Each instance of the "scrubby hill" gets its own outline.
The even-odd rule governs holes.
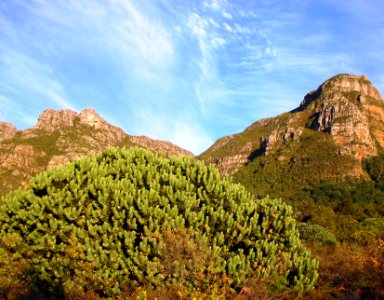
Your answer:
[[[240,133],[222,138],[200,156],[204,160],[215,163],[223,174],[234,174],[240,169],[261,157],[267,157],[277,159],[280,163],[282,168],[290,168],[293,164],[300,165],[305,174],[317,179],[336,178],[365,175],[361,165],[361,160],[378,154],[384,146],[384,103],[379,92],[371,83],[366,76],[360,76],[341,74],[327,80],[315,90],[307,94],[298,108],[273,118],[265,119],[256,122]],[[318,161],[319,165],[315,167],[306,161]]]
[[[293,206],[295,218],[300,222],[299,228],[302,238],[316,254],[320,261],[320,287],[307,299],[382,299],[384,295],[384,232],[383,228],[384,220],[384,102],[379,92],[365,76],[342,74],[333,77],[323,83],[315,90],[307,94],[297,109],[272,118],[257,121],[240,133],[220,139],[199,157],[205,161],[216,164],[222,174],[230,174],[235,182],[241,183],[259,199],[268,195],[281,198]]]
[[[130,136],[121,129],[108,123],[93,110],[88,108],[79,113],[69,110],[57,110],[47,109],[40,116],[37,123],[33,128],[22,131],[18,131],[12,124],[0,122],[0,195],[25,183],[34,175],[49,168],[66,163],[85,156],[99,153],[111,146],[128,147],[140,146],[168,156],[192,155],[191,153],[168,142],[154,140],[144,136]]]
[[[235,181],[243,184],[258,197],[269,195],[280,197],[289,202],[295,207],[299,218],[306,220],[315,216],[319,206],[324,205],[331,208],[334,212],[352,216],[359,221],[367,217],[382,217],[384,213],[384,192],[371,178],[372,172],[366,169],[374,157],[380,157],[384,144],[384,103],[379,92],[371,83],[366,76],[340,74],[326,81],[315,90],[307,94],[297,109],[274,118],[259,120],[240,133],[220,139],[213,146],[199,157],[205,161],[215,163],[223,174],[232,174]]]
[[[1,265],[0,284],[6,282],[5,278],[20,273],[13,281],[22,280],[19,284],[29,284],[35,289],[59,297],[82,295],[90,291],[100,296],[118,296],[124,290],[170,288],[177,288],[178,292],[186,296],[223,298],[228,291],[241,289],[249,278],[268,280],[270,287],[299,294],[314,287],[317,277],[317,261],[312,259],[301,243],[296,229],[291,207],[278,200],[268,199],[256,200],[239,185],[234,184],[228,179],[222,179],[215,168],[188,157],[167,159],[141,149],[125,150],[110,149],[105,152],[39,174],[30,181],[30,187],[13,191],[2,199],[0,207],[0,255],[9,255],[9,262]],[[22,261],[27,274],[16,270],[4,275],[6,267],[12,271],[12,263],[20,265]]]

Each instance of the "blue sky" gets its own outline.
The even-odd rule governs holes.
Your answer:
[[[21,130],[35,124],[40,113],[47,108],[61,109],[68,108],[78,111],[90,106],[109,122],[122,128],[130,135],[146,135],[157,139],[168,140],[197,154],[205,150],[218,138],[238,132],[260,118],[271,117],[297,107],[307,92],[314,89],[328,78],[338,73],[367,74],[379,91],[384,92],[384,2],[380,0],[192,0],[0,0],[0,120],[13,123]]]

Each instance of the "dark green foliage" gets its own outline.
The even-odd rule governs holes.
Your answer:
[[[275,153],[258,157],[246,166],[241,168],[234,176],[234,181],[241,183],[258,198],[268,196],[281,198],[294,207],[295,217],[300,221],[306,221],[323,226],[336,235],[338,240],[344,240],[353,239],[352,235],[356,231],[361,231],[360,222],[367,218],[384,218],[384,154],[364,161],[364,165],[372,180],[368,178],[350,178],[336,179],[348,172],[348,168],[354,168],[358,162],[351,157],[336,155],[337,150],[332,139],[327,133],[315,132],[306,129],[303,133],[300,143],[291,143]],[[324,212],[318,211],[321,206]],[[330,219],[330,214],[334,215]]]
[[[382,240],[384,239],[384,219],[374,218],[367,218],[360,223],[360,229],[356,231],[351,235],[354,241],[358,242],[360,244],[365,246],[374,243],[375,241]]]
[[[332,245],[336,244],[336,238],[333,233],[330,232],[325,228],[321,226],[316,224],[305,223],[301,223],[299,224],[298,225],[298,229],[300,233],[300,238],[308,242],[317,242],[324,245]]]
[[[258,197],[263,197],[268,194],[274,197],[281,197],[284,199],[294,198],[299,190],[310,185],[315,181],[340,176],[359,163],[352,157],[337,155],[337,147],[329,134],[308,129],[304,129],[300,143],[291,143],[274,153],[269,154],[256,157],[252,162],[241,168],[234,176],[234,180],[242,184]]]
[[[383,191],[384,191],[384,154],[381,154],[381,155],[367,159],[365,160],[364,165],[370,177],[375,181],[376,185],[376,187]]]
[[[279,200],[265,199],[257,201],[241,186],[232,183],[227,179],[222,179],[215,168],[187,157],[168,160],[141,149],[127,150],[110,149],[105,152],[38,175],[30,183],[31,189],[13,191],[1,200],[0,213],[1,245],[16,257],[25,258],[33,267],[34,281],[59,297],[72,289],[92,290],[102,295],[112,296],[120,293],[122,288],[133,288],[142,285],[162,286],[173,283],[192,266],[184,262],[184,266],[178,266],[180,260],[175,259],[174,272],[166,271],[164,251],[167,247],[165,233],[171,230],[186,232],[188,249],[196,249],[212,258],[206,264],[205,277],[210,271],[227,276],[232,288],[238,288],[251,276],[262,278],[276,276],[285,282],[285,286],[300,293],[313,287],[317,277],[317,261],[310,258],[300,241],[291,207]],[[192,288],[201,285],[194,276],[188,284]]]

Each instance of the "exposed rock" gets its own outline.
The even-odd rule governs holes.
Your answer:
[[[191,152],[184,149],[178,147],[170,142],[166,141],[162,141],[150,139],[149,137],[143,136],[130,136],[130,141],[139,146],[146,148],[148,148],[156,152],[161,152],[165,153],[167,157],[171,157],[174,156],[178,157],[186,155],[187,156],[194,156]]]
[[[105,127],[106,123],[104,119],[103,119],[97,114],[95,110],[90,108],[86,108],[78,115],[80,122],[80,123],[97,129],[103,127]]]
[[[303,131],[303,129],[302,128],[298,128],[290,127],[282,128],[278,127],[278,128],[274,130],[266,137],[261,139],[261,150],[262,148],[264,154],[267,155],[273,150],[280,146],[283,144],[285,145],[293,141],[299,140],[300,137]]]
[[[37,124],[33,127],[36,129],[41,129],[50,132],[52,132],[56,130],[60,130],[66,127],[73,127],[77,116],[77,113],[71,110],[67,109],[59,110],[47,109],[39,116]]]
[[[216,161],[216,165],[217,165],[220,171],[221,175],[223,175],[223,176],[232,174],[236,173],[241,166],[248,162],[248,156],[244,154],[236,154],[238,155],[227,156],[223,158]]]
[[[360,160],[369,156],[377,155],[377,148],[375,143],[375,139],[371,134],[371,125],[369,121],[370,112],[375,110],[367,100],[367,98],[375,100],[379,103],[382,102],[380,93],[372,85],[368,80],[368,76],[338,75],[328,80],[319,87],[316,92],[312,92],[305,97],[300,107],[310,108],[313,112],[313,119],[310,127],[318,131],[328,132],[333,136],[334,140],[340,147],[340,153],[352,155]],[[378,142],[382,144],[384,142],[380,137]]]
[[[0,141],[12,138],[14,136],[15,136],[18,131],[18,130],[13,124],[0,121]]]

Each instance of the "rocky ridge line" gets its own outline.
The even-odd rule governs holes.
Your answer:
[[[191,156],[192,153],[169,142],[159,141],[143,136],[131,136],[125,133],[121,128],[111,125],[98,115],[94,109],[88,108],[78,113],[68,109],[59,110],[47,109],[39,116],[37,124],[32,128],[19,131],[12,124],[0,122],[0,195],[26,181],[35,174],[44,170],[90,155],[97,154],[111,146],[118,147],[142,147],[169,157],[185,155]]]
[[[273,118],[263,119],[254,123],[240,133],[220,139],[200,157],[208,162],[216,164],[224,175],[236,173],[242,166],[246,165],[256,157],[262,155],[270,155],[278,152],[293,143],[300,143],[303,132],[308,129],[319,132],[323,132],[330,135],[337,146],[338,151],[329,155],[352,156],[356,161],[355,167],[351,168],[348,175],[355,176],[361,176],[362,172],[360,161],[366,158],[375,155],[384,147],[384,102],[379,91],[372,85],[367,76],[341,74],[328,79],[315,90],[306,95],[298,108],[292,111]],[[284,156],[279,156],[278,160],[285,160]]]

